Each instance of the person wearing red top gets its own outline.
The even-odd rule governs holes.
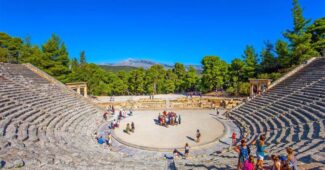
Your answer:
[[[232,137],[232,145],[235,146],[236,144],[236,134],[237,133],[233,132]]]

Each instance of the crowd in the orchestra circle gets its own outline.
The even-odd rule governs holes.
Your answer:
[[[163,126],[168,127],[168,125],[177,125],[181,124],[181,116],[176,114],[175,112],[171,112],[163,111],[163,113],[161,114],[159,113],[157,121],[158,121],[159,125]]]
[[[105,142],[108,146],[112,146],[112,135],[110,130],[113,130],[117,128],[120,128],[120,121],[128,116],[132,116],[133,115],[133,111],[131,110],[127,113],[125,109],[121,109],[118,113],[117,118],[110,122],[108,126],[108,130],[105,131],[104,134],[102,134],[98,135],[96,131],[94,134],[94,138],[97,140],[98,144],[105,144]],[[105,112],[103,114],[103,118],[106,122],[108,119],[108,115],[115,115],[115,109],[113,105],[107,107]],[[127,123],[126,127],[123,131],[128,134],[130,134],[130,132],[134,133],[135,131],[135,126],[134,122],[130,122],[132,123]]]
[[[260,135],[260,137],[254,141],[250,143],[247,143],[246,138],[242,138],[239,145],[235,147],[236,143],[236,135],[234,132],[232,136],[233,141],[234,149],[238,154],[238,159],[237,170],[262,170],[265,168],[263,163],[268,152],[266,149],[267,147],[265,143],[266,139],[266,135],[264,134]],[[286,147],[286,151],[287,155],[271,155],[271,159],[273,163],[272,167],[268,167],[268,169],[277,170],[298,170],[297,167],[297,160],[294,155],[294,151],[291,147],[287,148]],[[254,144],[256,147],[256,161],[255,163],[255,158],[252,154],[251,152],[251,148]]]

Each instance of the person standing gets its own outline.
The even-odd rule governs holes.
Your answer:
[[[297,164],[297,160],[294,155],[294,151],[293,149],[289,147],[289,148],[286,149],[287,154],[287,158],[288,166],[291,170],[298,170]]]
[[[233,132],[232,137],[232,146],[235,146],[236,144],[236,134],[237,133]]]
[[[250,153],[250,149],[245,140],[241,140],[241,145],[234,148],[235,151],[239,154],[238,159],[237,170],[239,170],[243,168],[245,161],[248,161]]]
[[[199,143],[200,141],[201,134],[199,130],[200,129],[197,129],[196,136],[196,142]]]
[[[189,150],[190,148],[187,142],[185,145],[185,149],[184,147],[185,151],[185,155],[184,153],[185,156],[185,159],[188,158],[189,154]]]
[[[133,121],[131,124],[131,132],[134,132],[135,130],[135,125]]]
[[[243,167],[242,170],[254,170],[254,156],[253,155],[249,155],[249,156],[248,160],[244,161]]]
[[[273,163],[272,170],[281,170],[281,163],[279,157],[276,155],[272,155],[271,157],[273,161]]]
[[[260,137],[260,139],[258,139],[255,141],[256,147],[257,164],[257,168],[262,169],[263,169],[263,163],[265,155],[266,150],[264,149],[266,148],[265,141],[266,137],[263,133]]]

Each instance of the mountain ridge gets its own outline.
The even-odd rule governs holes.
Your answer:
[[[122,66],[126,67],[126,66],[139,68],[141,67],[145,69],[147,69],[154,65],[158,64],[162,65],[165,69],[172,69],[173,67],[173,65],[169,64],[161,63],[150,60],[144,59],[136,59],[131,58],[124,60],[120,62],[114,63],[109,63],[101,64],[99,65],[115,66],[121,67]],[[202,66],[200,65],[193,65],[189,64],[191,65],[184,65],[187,70],[190,66],[192,66],[198,71],[202,71]]]

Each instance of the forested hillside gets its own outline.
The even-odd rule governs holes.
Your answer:
[[[283,32],[284,39],[280,39],[275,42],[265,41],[265,46],[261,52],[256,51],[252,45],[247,45],[241,57],[234,59],[231,63],[227,63],[217,56],[204,56],[201,62],[203,69],[202,73],[198,75],[194,67],[186,69],[184,65],[180,63],[176,63],[172,69],[166,69],[160,65],[155,65],[146,70],[142,68],[133,68],[126,71],[116,71],[91,63],[87,63],[85,51],[81,51],[79,59],[69,56],[66,44],[61,40],[59,36],[54,34],[43,45],[36,45],[31,43],[31,38],[27,37],[23,39],[18,37],[13,37],[5,33],[0,33],[0,62],[21,63],[30,63],[43,70],[64,83],[79,81],[84,81],[88,83],[89,88],[91,95],[113,95],[136,94],[180,93],[194,91],[208,92],[217,89],[225,89],[229,94],[240,95],[244,95],[248,94],[249,86],[247,82],[249,78],[270,78],[274,80],[278,78],[289,69],[303,62],[312,57],[319,56],[325,47],[325,18],[321,18],[312,22],[303,17],[303,12],[297,0],[293,0],[293,6],[292,10],[294,27]]]

